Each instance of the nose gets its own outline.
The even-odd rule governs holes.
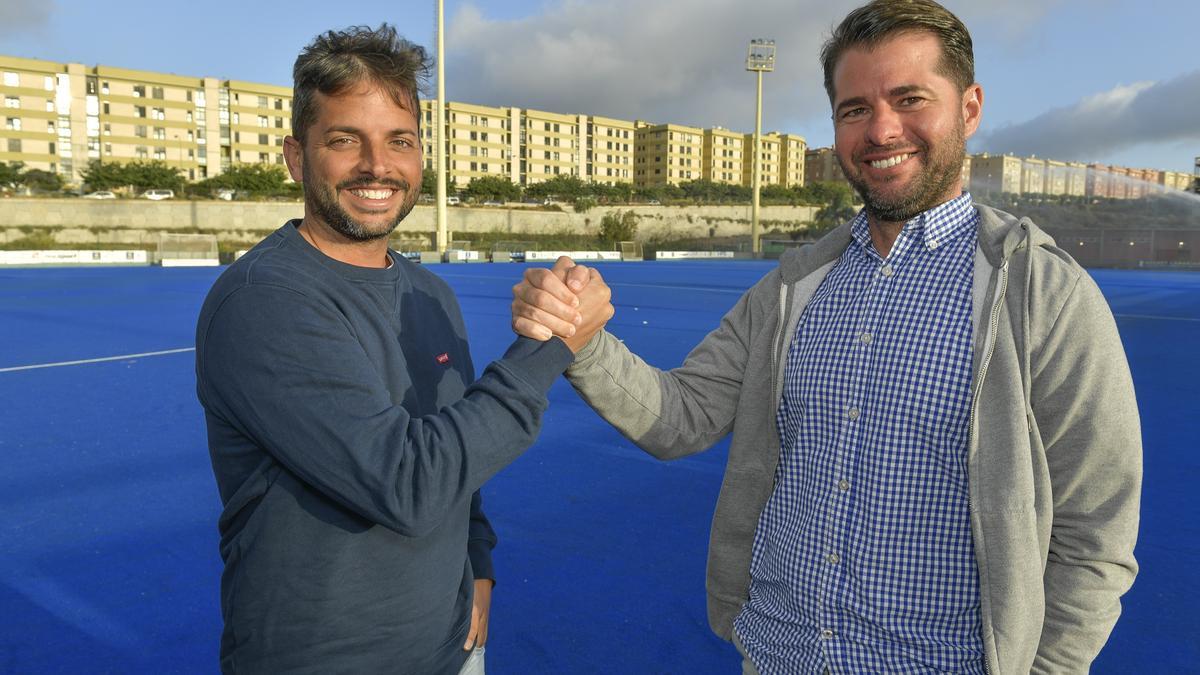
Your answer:
[[[903,134],[903,127],[899,113],[886,106],[878,106],[873,110],[867,126],[867,139],[872,145],[885,146],[901,138]]]
[[[389,172],[385,144],[364,140],[361,145],[358,167],[358,172],[380,178]]]

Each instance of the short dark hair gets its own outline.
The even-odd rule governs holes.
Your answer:
[[[824,83],[831,105],[834,101],[833,71],[839,59],[847,50],[858,47],[872,49],[888,39],[902,33],[930,33],[938,39],[942,52],[937,72],[956,84],[964,92],[975,82],[972,38],[964,24],[951,12],[933,0],[874,0],[848,14],[836,28],[821,49],[821,60],[824,73]]]
[[[399,36],[394,27],[383,22],[376,30],[366,26],[353,26],[341,31],[329,31],[316,37],[300,54],[293,67],[292,135],[303,142],[306,131],[317,117],[315,94],[336,95],[359,83],[368,82],[376,84],[386,91],[397,105],[409,110],[420,122],[419,91],[430,70],[430,62],[425,49]]]

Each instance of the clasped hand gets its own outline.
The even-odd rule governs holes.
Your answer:
[[[610,289],[596,270],[574,263],[569,257],[561,256],[551,268],[530,268],[525,271],[522,281],[513,287],[512,328],[517,334],[541,341],[549,340],[554,336],[561,337],[573,353],[577,353],[601,330],[614,313]]]

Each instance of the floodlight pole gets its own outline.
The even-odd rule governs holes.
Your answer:
[[[435,167],[437,191],[436,200],[436,222],[437,228],[436,247],[439,254],[444,254],[448,247],[446,170],[444,132],[445,81],[444,64],[444,0],[437,0],[436,4],[437,96],[435,100],[434,111],[435,134],[434,143]]]
[[[751,39],[746,64],[746,70],[757,73],[756,118],[753,146],[752,209],[752,250],[756,257],[761,254],[759,215],[760,208],[762,133],[761,129],[762,107],[762,84],[763,72],[773,72],[775,55],[775,40],[760,39]]]

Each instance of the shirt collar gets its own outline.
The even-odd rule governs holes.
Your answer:
[[[927,249],[933,250],[965,233],[970,231],[978,221],[978,211],[974,206],[970,193],[965,191],[957,197],[919,214],[905,223],[901,236],[919,236]],[[862,208],[851,223],[851,236],[862,247],[868,251],[873,251],[866,211]]]

